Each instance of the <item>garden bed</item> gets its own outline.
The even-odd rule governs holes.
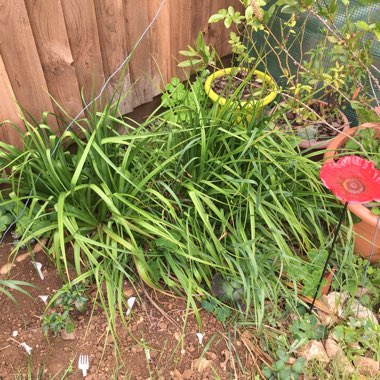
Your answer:
[[[44,281],[40,279],[29,257],[16,265],[12,272],[12,279],[27,281],[36,287],[29,290],[31,298],[17,292],[11,292],[17,300],[17,305],[4,295],[0,295],[0,380],[26,379],[29,365],[34,379],[47,379],[55,376],[60,379],[82,379],[81,371],[77,367],[78,356],[83,353],[90,356],[90,369],[88,379],[171,379],[214,379],[216,375],[221,379],[228,379],[235,376],[248,379],[253,368],[253,358],[240,339],[234,337],[234,332],[227,330],[210,314],[201,311],[204,338],[201,346],[197,336],[199,328],[192,312],[187,310],[185,301],[179,298],[166,296],[143,287],[135,288],[125,282],[125,294],[139,297],[125,326],[119,319],[117,323],[118,347],[121,355],[117,356],[115,352],[116,345],[112,334],[107,334],[107,320],[102,309],[96,305],[96,290],[89,289],[90,302],[84,314],[76,313],[74,319],[76,327],[73,340],[64,340],[61,336],[43,335],[41,327],[45,306],[39,295],[53,296],[62,286],[62,282],[57,271],[44,253],[40,252],[35,257],[43,266]],[[0,267],[7,262],[12,245],[9,240],[0,248]],[[24,348],[18,344],[25,342],[33,349],[30,358]],[[149,348],[150,360],[147,360],[144,347]],[[201,364],[201,371],[196,369],[197,359]],[[237,355],[242,362],[237,362]],[[242,368],[247,372],[242,374]]]
[[[369,360],[376,366],[378,358],[374,350],[380,339],[376,329],[379,275],[373,267],[367,276],[365,262],[356,263],[344,233],[339,234],[331,263],[336,269],[332,285],[333,295],[344,299],[337,312],[331,298],[327,317],[319,314],[319,303],[312,318],[307,312],[308,303],[316,291],[333,232],[337,225],[337,202],[322,186],[319,176],[320,165],[298,154],[294,148],[300,142],[297,137],[242,116],[244,109],[213,106],[204,90],[204,76],[185,86],[177,79],[172,81],[163,97],[162,113],[132,127],[109,105],[89,122],[82,141],[69,134],[64,141],[73,148],[69,153],[51,129],[26,123],[29,133],[23,137],[30,157],[11,147],[4,147],[2,167],[5,174],[11,166],[12,174],[3,176],[3,183],[12,191],[2,194],[2,229],[9,227],[19,238],[17,258],[10,274],[12,280],[29,282],[38,288],[29,288],[32,299],[18,292],[11,293],[18,301],[17,307],[8,296],[1,295],[1,379],[24,379],[29,370],[38,380],[46,370],[46,378],[82,378],[77,366],[78,354],[88,354],[90,361],[90,379],[128,378],[135,379],[247,379],[253,377],[311,379],[323,377],[334,380],[343,376],[346,366],[355,374],[354,361]],[[56,324],[65,312],[61,304],[46,309],[39,295],[47,295],[54,302],[77,286],[81,288],[75,297],[89,298],[82,315],[72,298],[68,308],[74,328],[73,340],[64,340]],[[367,289],[360,302],[375,312],[372,325],[355,319],[355,293],[364,282]],[[34,258],[41,263],[45,280],[41,280],[22,246],[26,244],[35,252],[32,241],[44,242]],[[9,239],[1,250],[0,271],[7,264],[12,245]],[[342,353],[342,357],[329,357],[326,351],[329,338],[332,346]],[[125,317],[131,296],[137,298],[131,314]],[[20,344],[24,342],[33,349],[30,357]],[[342,333],[335,341],[331,334],[337,331]],[[325,317],[325,329],[317,317]],[[121,128],[129,130],[129,134],[119,134]],[[199,344],[197,333],[205,335]],[[54,144],[54,155],[48,148]]]

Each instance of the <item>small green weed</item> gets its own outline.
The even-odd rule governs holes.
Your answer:
[[[334,334],[350,359],[351,359],[356,355],[367,356],[371,356],[378,361],[380,360],[380,352],[377,347],[380,347],[380,326],[367,319],[360,319],[350,318],[346,325],[342,324],[334,328]]]
[[[304,358],[298,358],[293,364],[289,364],[290,355],[280,348],[276,353],[278,359],[273,365],[271,370],[268,366],[263,366],[263,373],[266,379],[273,380],[277,379],[282,380],[296,380],[300,378],[301,374],[303,374],[305,369],[306,359]]]
[[[293,334],[294,338],[301,340],[302,339],[313,340],[317,340],[319,341],[325,338],[328,332],[327,328],[320,324],[316,316],[305,312],[300,318],[293,321],[288,330]]]
[[[348,291],[351,296],[360,295],[360,303],[371,310],[375,310],[380,303],[380,294],[379,290],[380,286],[380,269],[370,264],[367,269],[368,261],[360,257],[355,256],[349,266],[344,269],[346,273],[347,279],[343,290]],[[362,294],[358,286],[364,286],[367,292]],[[364,283],[364,274],[367,270],[367,275]]]
[[[316,249],[314,248],[306,252],[308,259],[309,260],[300,262],[297,266],[290,267],[290,272],[287,273],[291,275],[291,278],[296,278],[299,284],[302,284],[302,294],[306,296],[313,296],[319,282],[324,263],[326,259],[327,255],[327,251],[323,249]],[[323,281],[322,287],[326,284],[326,280]]]
[[[232,315],[231,310],[227,306],[223,305],[219,302],[218,302],[214,299],[210,298],[209,300],[203,300],[202,303],[202,308],[203,308],[208,312],[214,315],[219,321],[223,323],[227,321],[227,319]]]
[[[13,221],[14,219],[13,215],[11,213],[8,209],[8,207],[4,205],[0,205],[0,233],[3,233]]]
[[[71,317],[70,313],[75,310],[83,313],[86,309],[88,298],[84,296],[85,288],[83,284],[77,284],[65,290],[61,290],[55,299],[49,312],[43,317],[42,328],[44,334],[47,334],[50,329],[55,336],[62,330],[64,330],[68,333],[72,333],[76,327]]]

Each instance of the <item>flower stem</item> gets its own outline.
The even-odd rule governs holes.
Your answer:
[[[313,310],[314,305],[320,288],[322,283],[327,266],[331,256],[340,230],[346,210],[347,210],[348,202],[346,202],[343,209],[339,220],[338,225],[335,231],[333,240],[325,263],[321,275],[314,297],[309,309],[310,314]]]

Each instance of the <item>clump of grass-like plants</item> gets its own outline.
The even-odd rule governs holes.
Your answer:
[[[239,309],[258,324],[262,323],[265,313],[276,312],[280,298],[292,306],[298,302],[297,293],[286,286],[285,281],[297,283],[297,267],[312,250],[324,249],[330,241],[329,232],[336,224],[333,197],[322,190],[318,177],[318,165],[297,153],[297,138],[270,127],[270,116],[257,120],[247,115],[256,111],[243,109],[233,97],[221,110],[201,94],[200,78],[193,84],[188,84],[183,103],[158,111],[137,127],[118,116],[117,104],[110,104],[77,123],[81,138],[69,130],[59,138],[44,121],[40,124],[24,120],[26,132],[23,138],[24,149],[20,150],[1,141],[0,169],[5,174],[1,181],[11,189],[5,204],[12,204],[15,213],[34,207],[33,218],[25,219],[20,245],[43,236],[47,238],[51,257],[61,274],[74,283],[93,281],[106,293],[98,292],[110,322],[115,320],[117,309],[125,310],[122,288],[123,281],[138,276],[149,286],[168,289],[188,296],[189,303],[196,311],[201,298],[223,303],[230,309]],[[127,130],[128,134],[120,134],[119,129]],[[72,277],[71,267],[75,269],[76,277]]]

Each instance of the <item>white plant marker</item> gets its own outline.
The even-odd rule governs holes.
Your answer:
[[[200,345],[203,345],[203,339],[204,335],[201,333],[197,333],[196,336],[197,334],[198,340]]]
[[[31,347],[26,343],[24,342],[19,345],[24,348],[28,355],[31,355],[32,351],[32,347]]]
[[[148,348],[145,348],[145,352],[146,358],[148,361],[151,360],[150,351]]]
[[[34,262],[31,264],[33,264],[37,271],[42,281],[43,279],[44,281],[44,276],[41,269],[42,269],[42,264],[39,262]]]
[[[126,316],[129,316],[135,303],[136,299],[136,297],[130,297],[127,301],[128,308],[126,312]]]
[[[45,305],[47,304],[48,296],[49,295],[39,295],[38,297],[43,301]]]

